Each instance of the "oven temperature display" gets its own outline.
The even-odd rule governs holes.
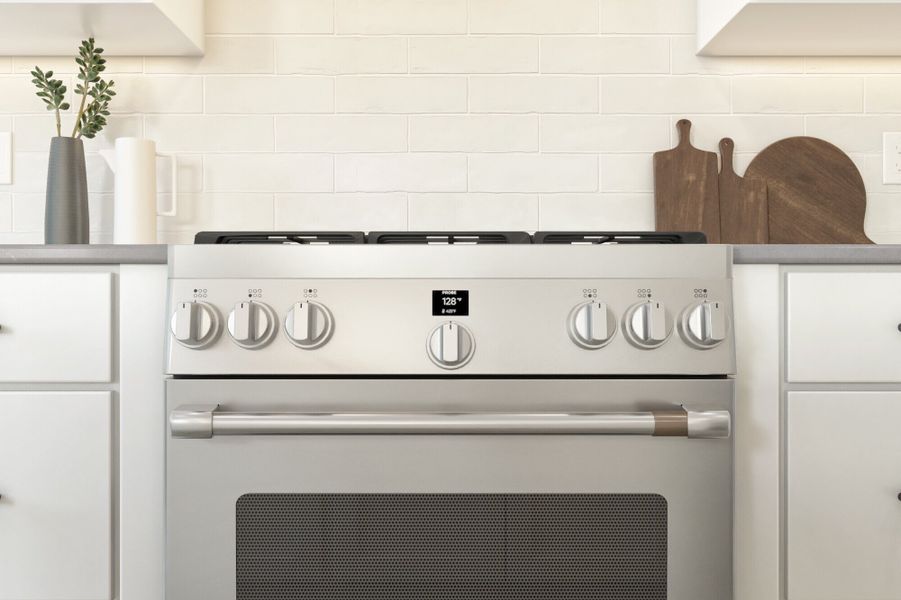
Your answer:
[[[433,316],[469,316],[469,290],[432,290],[432,312]]]

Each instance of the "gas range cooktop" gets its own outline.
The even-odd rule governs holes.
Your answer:
[[[279,244],[320,245],[368,244],[475,245],[516,244],[559,244],[582,245],[621,244],[705,244],[707,240],[703,233],[695,232],[538,232],[531,235],[525,232],[450,231],[436,232],[415,231],[405,232],[340,232],[336,231],[324,232],[273,231],[269,232],[223,232],[211,231],[196,233],[195,244]]]

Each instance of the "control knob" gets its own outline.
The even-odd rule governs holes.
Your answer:
[[[576,306],[570,314],[569,323],[569,334],[574,343],[586,349],[600,349],[609,343],[615,335],[617,326],[615,317],[604,302],[590,301]]]
[[[442,324],[431,332],[428,339],[427,349],[430,358],[437,366],[447,369],[456,369],[465,365],[473,356],[475,345],[474,338],[468,329],[456,322],[450,321]]]
[[[186,347],[194,349],[201,349],[207,347],[217,340],[221,330],[221,321],[219,313],[215,307],[207,303],[198,301],[184,301],[176,304],[170,323],[170,329],[173,336],[178,343]]]
[[[250,301],[237,302],[228,317],[227,328],[232,339],[239,346],[249,349],[258,349],[268,344],[274,337],[277,317],[273,309],[262,302]]]
[[[709,349],[715,347],[724,341],[727,335],[727,322],[724,308],[720,302],[714,301],[706,301],[689,307],[683,312],[680,322],[680,333],[687,344],[698,349]]]
[[[322,304],[307,301],[294,303],[289,309],[285,322],[285,332],[290,341],[295,345],[303,349],[315,349],[325,344],[330,338],[333,328],[333,319],[329,310]]]
[[[666,310],[664,303],[657,301],[648,301],[639,303],[630,308],[624,318],[624,332],[628,340],[637,347],[643,349],[652,349],[660,346],[668,340],[672,330],[672,321]]]

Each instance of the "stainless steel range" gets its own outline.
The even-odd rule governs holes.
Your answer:
[[[601,237],[506,239],[432,235],[423,245],[376,236],[328,240],[285,233],[262,235],[259,246],[231,243],[173,247],[170,252],[170,329],[168,353],[167,592],[168,600],[481,599],[727,600],[732,597],[732,413],[734,360],[730,247],[693,244],[642,245],[627,237],[605,246]]]

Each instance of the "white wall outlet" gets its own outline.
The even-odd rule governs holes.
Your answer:
[[[7,185],[12,183],[12,134],[8,132],[0,132],[0,185]]]
[[[883,135],[883,184],[897,184],[901,185],[901,133],[895,132],[885,132]]]

